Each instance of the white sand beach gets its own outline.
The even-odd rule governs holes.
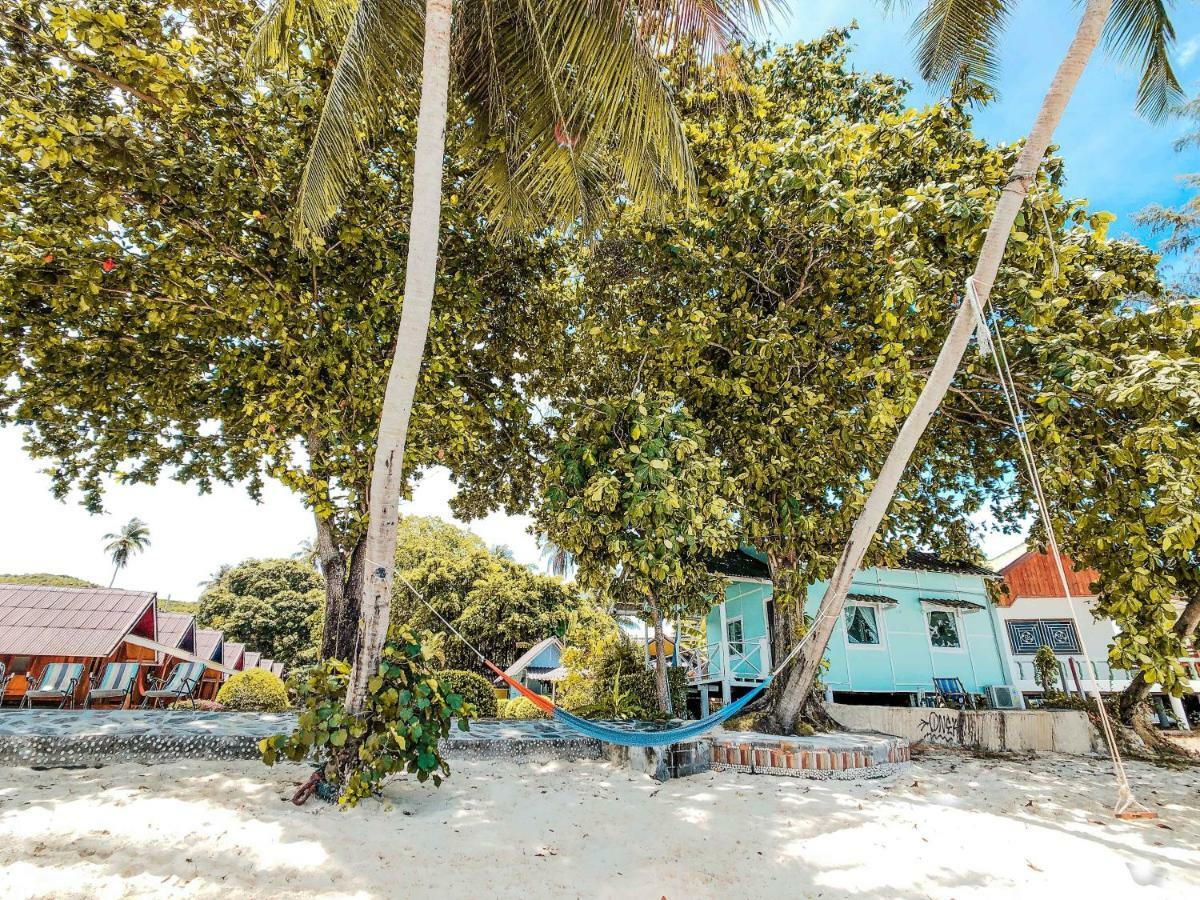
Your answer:
[[[723,897],[908,897],[1041,896],[1107,898],[1200,896],[1200,769],[1175,771],[1134,763],[1129,770],[1142,799],[1162,816],[1157,823],[1118,822],[1107,815],[1113,787],[1102,762],[1070,757],[986,759],[941,752],[923,756],[904,774],[880,781],[823,782],[718,772],[659,784],[603,762],[453,762],[454,774],[439,790],[402,780],[388,788],[385,801],[346,812],[318,802],[297,809],[286,800],[307,770],[294,766],[268,769],[254,762],[183,761],[153,766],[125,765],[79,770],[5,769],[0,794],[0,876],[6,898],[128,897]]]

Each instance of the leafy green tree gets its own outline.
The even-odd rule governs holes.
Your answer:
[[[224,570],[216,581],[201,594],[196,615],[198,625],[223,630],[227,639],[243,643],[268,658],[290,665],[312,660],[316,653],[325,593],[322,577],[302,561],[294,559],[250,560]]]
[[[109,587],[113,586],[116,577],[120,570],[128,565],[131,556],[143,552],[150,544],[150,534],[147,524],[134,516],[117,532],[104,534],[103,539],[107,542],[104,549],[109,555],[114,565],[114,571]]]
[[[90,509],[98,511],[105,477],[146,484],[167,475],[208,490],[214,482],[242,483],[256,497],[264,477],[273,476],[298,493],[313,512],[328,597],[322,656],[351,657],[366,559],[364,548],[373,435],[401,312],[414,120],[401,107],[377,135],[370,160],[321,245],[300,253],[288,231],[308,149],[333,72],[333,54],[319,33],[297,31],[293,40],[304,49],[286,71],[265,71],[247,85],[243,63],[257,8],[240,0],[212,0],[196,8],[169,0],[131,0],[116,9],[106,0],[60,4],[15,0],[0,19],[0,419],[25,423],[28,450],[47,459],[57,496],[79,487]],[[532,481],[524,447],[544,368],[563,359],[558,293],[545,290],[562,266],[555,240],[491,236],[481,197],[469,189],[480,151],[465,147],[465,123],[449,131],[439,294],[407,444],[406,474],[441,463],[459,478],[465,494],[521,496]]]
[[[919,396],[905,417],[893,443],[877,473],[814,618],[811,646],[801,655],[795,671],[789,675],[778,698],[777,719],[785,725],[793,721],[815,685],[824,650],[843,609],[855,575],[898,492],[904,472],[924,432],[952,384],[977,323],[987,309],[1010,241],[1025,232],[1018,222],[1030,189],[1037,186],[1053,133],[1090,58],[1107,28],[1111,45],[1122,57],[1145,57],[1137,105],[1144,113],[1161,119],[1180,90],[1167,58],[1167,49],[1174,35],[1162,0],[1097,0],[1087,0],[1075,35],[1054,76],[1029,133],[998,193],[970,276],[962,281],[962,298],[949,331]],[[988,80],[995,70],[995,49],[1011,4],[992,0],[927,0],[925,11],[914,27],[921,40],[921,62],[926,78],[946,80],[955,76],[963,84]]]
[[[746,541],[768,555],[776,598],[775,660],[792,650],[805,628],[801,612],[808,585],[832,574],[872,485],[872,471],[892,445],[897,425],[912,408],[939,353],[956,296],[975,261],[995,194],[1006,184],[1018,147],[989,147],[971,133],[970,117],[958,102],[917,110],[904,109],[904,87],[884,77],[869,78],[846,71],[846,34],[832,33],[819,41],[773,53],[747,52],[742,59],[739,103],[719,102],[713,82],[685,95],[682,107],[696,157],[700,197],[697,208],[664,224],[618,208],[601,238],[582,256],[581,275],[569,288],[577,298],[575,358],[580,381],[566,382],[555,406],[579,396],[617,396],[637,379],[645,390],[671,392],[704,428],[708,450],[742,480],[738,519]],[[1158,292],[1154,256],[1137,245],[1106,238],[1107,217],[1061,197],[1061,162],[1051,158],[1040,171],[1036,190],[1050,226],[1049,237],[1039,214],[1023,218],[994,287],[1005,310],[1017,375],[1030,405],[1044,379],[1039,341],[1080,317],[1098,320],[1122,307],[1128,294]],[[1014,527],[1030,507],[1014,465],[1021,459],[988,361],[971,359],[918,446],[917,462],[903,476],[871,562],[894,564],[913,545],[961,558],[973,554],[968,516],[990,502],[1001,522]],[[824,644],[818,635],[803,652],[819,664]],[[800,668],[795,665],[782,677],[792,685]],[[1049,411],[1069,418],[1070,404]]]
[[[5,574],[0,574],[0,584],[19,584],[66,587],[100,587],[98,585],[89,581],[71,576],[46,573],[31,573],[22,575],[18,574],[11,575]]]
[[[707,452],[705,430],[673,395],[637,393],[620,399],[585,401],[566,407],[549,426],[556,431],[555,445],[543,469],[544,499],[538,512],[538,528],[576,560],[578,583],[618,608],[648,617],[654,625],[658,711],[671,712],[663,625],[664,617],[703,614],[721,585],[706,569],[705,560],[738,546],[734,518],[738,481],[724,472],[719,458]]]
[[[564,637],[570,627],[595,614],[573,585],[566,585],[558,579],[534,573],[528,568],[491,552],[479,538],[437,518],[406,516],[399,521],[397,552],[398,591],[391,608],[392,624],[420,633],[431,632],[443,636],[441,647],[448,668],[478,671],[491,677],[474,653],[446,628],[438,616],[445,619],[490,660],[504,669],[532,645],[550,636]]]
[[[655,54],[665,48],[708,51],[724,42],[746,17],[759,13],[760,0],[641,0],[592,0],[586,7],[574,0],[544,0],[536,5],[512,0],[481,0],[463,5],[452,18],[453,0],[358,0],[352,4],[290,1],[272,4],[259,26],[251,58],[271,63],[288,57],[288,36],[298,7],[342,39],[342,48],[301,185],[296,233],[305,242],[328,227],[365,153],[367,137],[400,101],[421,66],[403,316],[398,327],[374,445],[366,552],[375,563],[368,571],[348,700],[352,710],[364,703],[367,679],[375,672],[388,625],[394,573],[390,564],[403,490],[407,434],[432,313],[438,258],[446,128],[451,74],[483,153],[472,188],[492,194],[494,211],[509,225],[575,224],[603,207],[606,183],[637,203],[657,205],[692,186],[686,140]]]

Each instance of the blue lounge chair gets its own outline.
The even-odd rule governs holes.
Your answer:
[[[35,687],[26,690],[21,703],[22,708],[31,707],[33,700],[58,700],[60,709],[69,704],[73,709],[75,691],[83,675],[83,665],[79,663],[50,663],[45,666]]]
[[[961,709],[975,708],[974,698],[966,692],[960,678],[956,677],[933,677],[934,685],[937,698],[946,705]]]
[[[99,682],[94,681],[85,700],[85,708],[89,708],[94,701],[118,701],[118,706],[124,706],[125,702],[131,695],[140,670],[140,664],[136,662],[107,663]]]
[[[194,698],[206,668],[205,664],[200,662],[182,662],[175,665],[167,679],[159,679],[152,676],[148,679],[151,683],[151,689],[144,692],[141,706],[145,707],[158,700],[168,700],[173,702],[188,699],[194,708]]]

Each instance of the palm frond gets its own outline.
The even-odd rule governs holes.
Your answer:
[[[250,70],[255,71],[264,68],[287,65],[292,42],[291,35],[299,20],[306,20],[314,31],[318,24],[325,26],[340,39],[347,31],[357,5],[356,0],[273,0],[252,29],[250,43],[245,54],[245,63]]]
[[[301,181],[294,230],[298,243],[307,243],[327,226],[362,169],[367,144],[419,65],[423,44],[423,4],[418,0],[361,0],[354,10],[322,109]]]
[[[1182,102],[1184,94],[1170,60],[1170,52],[1177,36],[1169,16],[1175,0],[1115,0],[1104,33],[1105,45],[1119,60],[1140,65],[1141,73],[1136,105],[1138,111],[1153,121],[1159,121],[1171,113]]]
[[[928,0],[911,26],[910,35],[917,44],[917,59],[919,71],[924,79],[943,88],[958,77],[994,89],[999,75],[998,43],[1011,15],[1015,0]],[[886,9],[905,8],[912,4],[906,0],[882,0]]]

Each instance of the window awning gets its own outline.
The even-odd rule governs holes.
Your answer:
[[[554,669],[542,672],[527,671],[526,675],[527,679],[551,683],[563,680],[569,673],[567,668],[561,666]]]
[[[919,597],[921,604],[937,608],[956,610],[960,610],[964,612],[977,612],[982,611],[986,608],[981,604],[957,598],[949,598]]]
[[[209,668],[227,675],[234,674],[236,670],[225,666],[212,660],[204,659],[194,654],[176,647],[172,647],[135,634],[128,634],[123,638],[126,643],[156,651],[183,661],[198,662],[202,663]]]
[[[857,593],[849,593],[847,596],[847,602],[868,603],[873,603],[888,606],[897,606],[900,602],[891,596]]]

